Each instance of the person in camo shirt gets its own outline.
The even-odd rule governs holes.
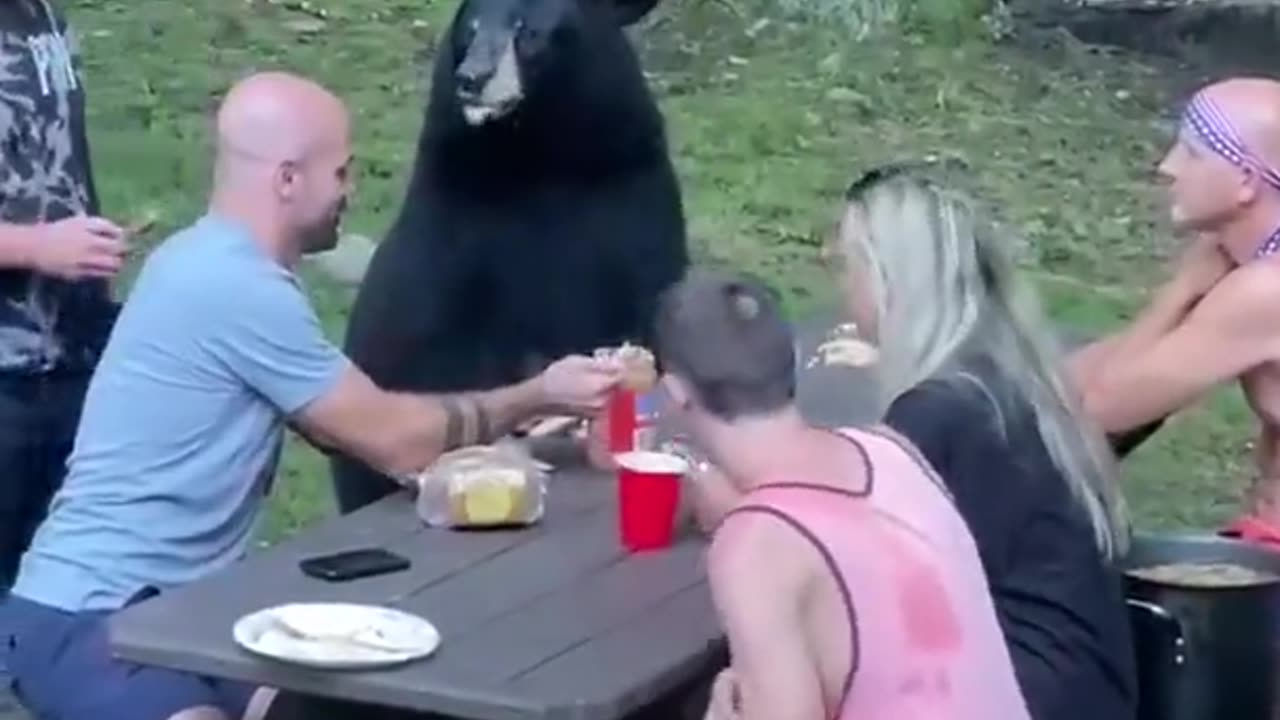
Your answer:
[[[86,387],[117,310],[108,285],[121,266],[126,248],[124,230],[100,216],[85,131],[83,86],[80,78],[75,44],[65,18],[45,0],[0,0],[0,597],[12,583],[21,557],[63,475],[65,460],[71,448]]]

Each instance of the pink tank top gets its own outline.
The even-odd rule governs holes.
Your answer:
[[[803,535],[820,552],[836,581],[847,614],[853,654],[838,708],[826,714],[836,720],[1025,720],[1029,717],[996,615],[974,541],[939,478],[909,444],[888,432],[844,429],[839,433],[855,444],[866,459],[868,484],[860,493],[798,482],[770,482],[750,492],[728,516],[749,512],[771,514]]]

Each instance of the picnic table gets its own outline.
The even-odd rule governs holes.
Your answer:
[[[114,652],[138,663],[251,682],[311,696],[482,720],[616,720],[660,702],[724,665],[724,638],[713,609],[703,569],[704,538],[688,527],[670,549],[629,555],[618,542],[614,477],[579,464],[557,468],[550,479],[545,518],[533,528],[513,531],[463,532],[427,528],[416,514],[409,493],[399,493],[349,515],[331,519],[191,585],[175,589],[119,613],[111,623]],[[232,639],[232,626],[241,616],[279,603],[314,601],[379,603],[422,615],[440,630],[443,642],[430,658],[392,669],[356,672],[314,670],[260,658],[239,648]],[[876,390],[865,370],[845,365],[801,369],[797,404],[811,421],[825,426],[856,424],[874,419]],[[413,567],[403,572],[332,585],[306,576],[297,567],[303,558],[361,547],[382,547],[410,558]],[[822,315],[797,327],[800,357],[808,357],[834,323],[834,316]]]
[[[122,611],[110,623],[116,655],[134,662],[250,682],[308,695],[481,720],[614,720],[663,700],[698,677],[707,677],[724,663],[724,639],[712,606],[703,568],[704,538],[690,526],[670,549],[629,555],[618,542],[614,477],[579,464],[555,469],[550,479],[545,517],[538,525],[524,530],[467,532],[428,528],[416,515],[411,495],[403,491],[344,517],[332,518],[198,582],[166,592]],[[395,668],[355,672],[310,669],[256,657],[234,643],[231,626],[244,615],[279,603],[315,601],[375,603],[422,615],[439,629],[443,642],[431,657]],[[303,558],[361,547],[382,547],[412,559],[409,571],[331,584],[304,575],[297,565]],[[824,422],[856,420],[856,409],[869,407],[865,383],[849,382],[853,368],[806,371],[800,392],[802,404]],[[822,338],[824,323],[802,326],[800,344],[805,354]]]

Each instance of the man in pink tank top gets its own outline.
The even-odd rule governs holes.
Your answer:
[[[730,508],[715,530],[707,562],[713,598],[730,643],[731,667],[718,678],[707,715],[710,720],[1024,720],[1028,716],[996,618],[974,542],[938,478],[906,440],[884,429],[831,431],[809,425],[794,406],[795,356],[792,332],[769,293],[754,282],[696,270],[664,296],[657,318],[657,353],[672,418],[712,460],[719,471],[698,473],[694,498]]]

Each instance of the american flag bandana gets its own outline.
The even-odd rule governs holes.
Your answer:
[[[1202,91],[1191,99],[1184,116],[1184,124],[1208,147],[1221,157],[1244,170],[1258,174],[1261,179],[1275,189],[1280,190],[1280,172],[1248,149],[1231,123],[1227,114]],[[1256,252],[1256,257],[1264,257],[1280,251],[1280,228],[1277,228],[1261,245]]]
[[[1273,254],[1280,249],[1280,228],[1277,228],[1259,248],[1256,252],[1255,256],[1259,258],[1268,256]]]

